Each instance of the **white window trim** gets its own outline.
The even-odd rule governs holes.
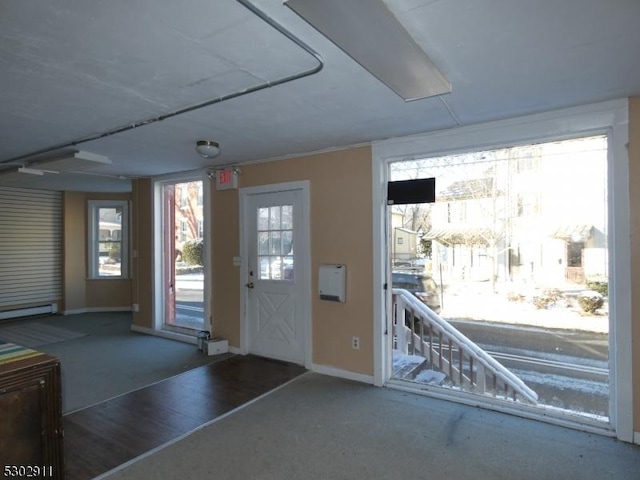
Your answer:
[[[204,237],[204,219],[197,221],[197,239],[203,239]]]
[[[182,242],[186,242],[188,235],[188,223],[186,219],[182,218],[178,221],[180,221],[179,234],[179,241]]]
[[[109,280],[129,278],[129,238],[130,234],[129,213],[129,202],[125,200],[89,200],[87,204],[88,216],[87,240],[88,276],[89,279]],[[121,274],[112,276],[99,276],[99,251],[98,247],[99,235],[99,220],[97,213],[100,208],[122,208],[121,233]]]
[[[610,323],[611,344],[616,346],[611,352],[611,424],[618,439],[633,442],[631,313],[630,228],[629,186],[628,182],[629,162],[627,149],[628,137],[628,99],[616,100],[505,120],[376,142],[372,144],[373,191],[374,257],[373,261],[374,273],[373,298],[377,299],[374,304],[374,384],[382,386],[390,379],[391,368],[387,352],[390,348],[389,324],[391,299],[390,288],[384,293],[383,286],[390,283],[384,268],[389,247],[387,243],[386,187],[390,162],[453,154],[482,149],[490,149],[534,142],[557,140],[605,133],[608,137],[609,245],[611,298]],[[586,426],[518,410],[518,414],[587,430]]]

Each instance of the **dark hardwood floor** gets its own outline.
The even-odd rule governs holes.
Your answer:
[[[93,478],[195,429],[304,373],[305,369],[299,366],[253,356],[235,356],[228,359],[197,368],[175,377],[64,416],[65,479],[82,480]]]

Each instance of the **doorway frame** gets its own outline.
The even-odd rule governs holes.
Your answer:
[[[522,144],[566,139],[601,134],[608,137],[608,215],[610,283],[610,425],[613,430],[579,422],[569,416],[550,416],[513,405],[508,410],[489,399],[460,395],[434,393],[433,395],[460,403],[466,403],[596,433],[615,436],[622,441],[633,442],[631,311],[630,229],[628,136],[628,98],[493,122],[462,127],[414,136],[376,142],[372,145],[374,253],[374,381],[376,385],[387,386],[391,377],[391,336],[387,334],[391,329],[391,290],[383,287],[391,284],[386,265],[388,257],[386,187],[389,177],[389,165],[394,162],[462,153],[474,150],[498,148]]]
[[[150,334],[197,345],[197,336],[174,332],[163,329],[165,314],[164,283],[163,279],[166,266],[163,251],[163,189],[164,185],[193,181],[203,181],[203,221],[204,241],[204,281],[203,286],[204,330],[212,331],[211,310],[211,282],[212,270],[211,239],[212,235],[211,220],[211,182],[207,171],[193,171],[168,175],[158,176],[153,179],[152,197],[153,211],[153,294],[152,327]]]
[[[302,274],[299,280],[296,276],[296,281],[301,281],[300,290],[302,297],[300,304],[303,326],[304,367],[308,369],[312,368],[312,342],[311,275],[310,196],[310,182],[306,180],[250,187],[239,188],[239,222],[240,230],[239,234],[240,254],[240,282],[238,287],[240,291],[240,353],[244,355],[249,353],[249,323],[247,306],[248,298],[246,284],[248,277],[248,256],[249,251],[248,236],[245,228],[248,215],[247,209],[250,203],[247,197],[254,195],[276,193],[297,190],[301,190],[302,225],[300,226],[302,237],[302,241],[305,245],[306,255],[295,260],[302,266]]]

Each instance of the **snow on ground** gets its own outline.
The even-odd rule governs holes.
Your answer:
[[[529,370],[513,369],[509,370],[517,376],[527,384],[535,384],[544,385],[557,388],[563,390],[570,390],[594,395],[609,396],[609,384],[606,382],[601,382],[590,380],[578,379],[571,377],[562,375],[545,373],[533,372]]]
[[[545,309],[537,309],[532,300],[539,291],[530,290],[522,301],[513,302],[508,299],[508,289],[494,293],[489,283],[479,283],[468,282],[445,287],[443,306],[440,315],[443,319],[482,322],[494,322],[515,328],[531,328],[572,330],[608,333],[609,319],[607,302],[597,313],[592,315],[582,312],[577,302],[576,297],[580,290],[575,288],[563,290],[563,297]],[[583,379],[557,374],[541,373],[529,370],[511,369],[513,373],[526,382],[543,385],[557,389],[602,396],[607,396],[609,392],[609,383]],[[399,350],[394,350],[392,355],[394,377],[431,385],[442,385],[446,380],[446,374],[423,367],[414,371],[423,361],[422,357],[402,354]],[[544,354],[543,358],[551,361],[562,362],[569,362],[580,365],[606,368],[606,361],[600,361],[576,358],[558,354]],[[607,417],[599,414],[574,411],[574,413],[601,421],[608,421]],[[515,349],[506,352],[540,358],[540,352],[531,352]],[[566,412],[567,410],[546,405],[540,405],[550,411]],[[451,390],[465,390],[456,386],[448,385]]]
[[[414,355],[407,355],[403,354],[398,350],[393,350],[393,364],[394,370],[415,367],[419,365],[424,362],[425,358],[420,356]]]
[[[414,380],[419,383],[436,384],[440,385],[448,378],[444,373],[432,370],[423,370],[416,376]]]
[[[609,327],[608,305],[606,301],[604,306],[594,314],[589,314],[582,312],[576,299],[577,291],[565,291],[563,298],[545,309],[537,309],[532,302],[532,298],[541,292],[530,290],[523,301],[509,301],[508,296],[508,291],[504,286],[497,292],[492,292],[490,282],[465,282],[445,287],[443,306],[440,316],[449,320],[464,319],[541,327],[548,328],[589,331],[608,334]]]
[[[425,362],[425,358],[420,356],[404,354],[397,350],[393,350],[393,367],[394,377],[407,379],[421,383],[430,384],[436,384],[440,385],[446,380],[447,376],[441,372],[429,369],[420,370],[415,376],[413,370]]]
[[[189,274],[183,274],[175,276],[175,281],[176,289],[181,290],[204,290],[204,274],[200,273],[191,273]]]

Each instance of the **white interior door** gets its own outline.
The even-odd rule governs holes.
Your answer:
[[[253,354],[292,362],[304,365],[307,359],[309,322],[308,221],[305,217],[306,196],[301,188],[281,191],[248,193],[244,192],[243,220],[246,266],[243,270],[243,287],[245,303],[245,314],[244,323],[246,351]]]

